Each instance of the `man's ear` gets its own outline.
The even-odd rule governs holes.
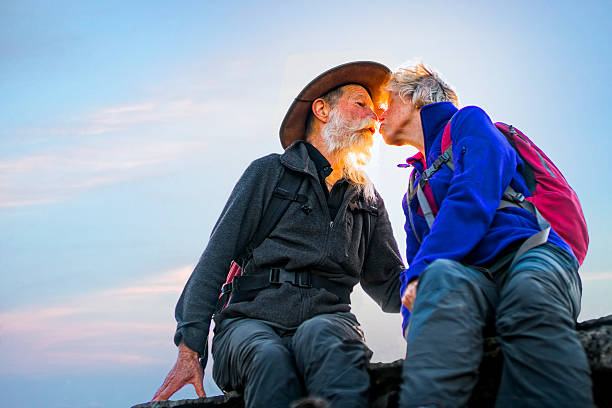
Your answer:
[[[317,98],[312,104],[312,111],[315,117],[319,119],[322,123],[327,123],[329,119],[330,108],[329,104],[321,98]]]

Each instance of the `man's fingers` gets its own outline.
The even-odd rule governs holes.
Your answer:
[[[167,400],[177,391],[185,385],[185,383],[181,383],[174,378],[165,386],[165,387],[158,392],[152,401],[158,401]]]
[[[203,387],[203,380],[204,374],[202,369],[198,361],[195,369],[194,370],[191,383],[192,383],[195,389],[197,395],[201,398],[205,398],[206,394]]]
[[[151,401],[157,401],[158,399],[158,397],[166,387],[168,380],[168,378],[166,378],[162,384],[157,390]]]
[[[206,394],[203,387],[203,379],[201,378],[197,379],[193,382],[193,383],[196,393],[200,398],[205,398],[206,396]]]
[[[160,401],[167,400],[170,396],[169,394],[168,396],[167,389],[168,385],[167,384],[164,386],[160,387],[160,388],[155,395],[152,400],[153,401]]]
[[[154,401],[158,396],[167,386],[171,378],[171,373],[169,373],[162,384],[158,389],[155,394],[153,398]]]

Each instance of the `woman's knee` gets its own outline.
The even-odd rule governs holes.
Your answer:
[[[429,286],[434,290],[445,289],[451,290],[463,286],[478,286],[483,283],[490,284],[482,273],[471,268],[467,267],[456,261],[447,259],[437,259],[429,265],[419,279],[419,291]]]
[[[562,293],[563,289],[559,287],[551,280],[546,278],[544,271],[520,271],[512,275],[500,290],[500,303],[497,311],[496,326],[501,335],[512,334],[542,327],[565,327],[569,329],[573,327],[572,310],[572,305],[566,294]]]

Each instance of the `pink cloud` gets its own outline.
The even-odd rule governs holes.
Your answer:
[[[0,373],[56,372],[61,371],[69,372],[77,368],[85,368],[95,370],[125,365],[130,366],[162,365],[172,361],[175,351],[171,340],[174,329],[173,307],[192,269],[188,266],[161,273],[143,281],[117,288],[78,295],[62,304],[27,307],[0,313],[0,338],[3,346],[0,350]]]

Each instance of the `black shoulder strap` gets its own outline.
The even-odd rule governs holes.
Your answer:
[[[360,193],[361,196],[359,196],[356,201],[349,202],[348,209],[354,213],[361,213],[363,217],[363,229],[365,232],[364,236],[365,242],[365,252],[367,255],[369,244],[373,234],[379,213],[379,209],[374,204],[367,202]]]
[[[259,223],[254,236],[243,255],[239,259],[244,267],[244,262],[250,258],[253,250],[259,246],[263,241],[274,229],[292,201],[296,201],[304,204],[308,199],[304,196],[297,194],[305,178],[302,174],[287,169],[283,167],[283,172],[279,181],[276,186],[268,205]]]

